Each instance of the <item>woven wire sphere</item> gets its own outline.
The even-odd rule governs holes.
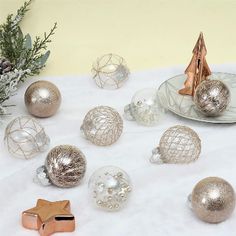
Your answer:
[[[117,141],[121,135],[121,134],[123,130],[123,121],[121,117],[117,111],[110,107],[106,106],[98,106],[89,111],[86,115],[83,121],[81,128],[82,133],[86,136],[85,137],[95,145],[104,146],[110,145]]]
[[[92,70],[93,78],[98,86],[98,87],[108,89],[117,89],[121,87],[128,79],[130,73],[125,61],[123,58],[115,54],[106,54],[98,58],[96,62],[93,65]]]
[[[196,132],[187,126],[182,126],[178,125],[170,128],[165,131],[160,140],[158,147],[153,150],[150,160],[152,163],[156,163],[160,164],[164,163],[175,164],[186,164],[194,161],[198,159],[200,155],[201,149],[201,141],[199,137]]]
[[[49,138],[46,134],[41,124],[35,119],[29,116],[22,116],[16,118],[10,122],[7,126],[5,130],[5,135],[4,140],[8,150],[11,154],[17,157],[25,159],[29,159],[33,157],[39,153],[45,151],[48,147],[50,142]]]

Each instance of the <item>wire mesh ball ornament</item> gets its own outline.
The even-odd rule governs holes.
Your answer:
[[[119,210],[125,206],[129,198],[131,191],[131,184],[130,179],[127,173],[121,169],[117,167],[113,166],[105,166],[95,171],[91,177],[89,181],[89,193],[95,206],[105,210],[111,211],[115,211]]]
[[[95,145],[104,146],[110,145],[117,141],[121,135],[121,134],[123,130],[123,121],[121,117],[117,111],[110,107],[106,106],[98,106],[89,111],[86,115],[83,121],[83,123],[81,127],[81,130],[85,137]]]
[[[97,60],[93,65],[92,71],[93,77],[93,78],[98,86],[98,87],[106,89],[117,89],[121,87],[128,80],[129,76],[130,73],[125,61],[123,58],[115,54],[106,54],[97,59]]]
[[[164,114],[165,110],[161,104],[160,100],[159,100],[157,91],[154,89],[150,88],[146,88],[139,91],[135,93],[131,101],[131,103],[125,106],[124,111],[126,119],[131,121],[134,120],[138,123],[142,125],[149,126],[153,126],[159,123]]]
[[[184,126],[177,125],[170,128],[165,131],[160,140],[158,148],[153,149],[152,154],[150,161],[153,163],[161,164],[165,163],[172,164],[185,164],[193,162],[199,158],[201,150],[201,141],[199,137],[195,131],[188,127]]]
[[[231,215],[235,208],[235,193],[233,188],[228,182],[221,178],[217,177],[208,177],[198,182],[194,188],[191,195],[189,195],[188,200],[191,208],[198,218],[205,222],[212,223],[219,223],[226,220]]]
[[[226,109],[230,102],[230,91],[226,85],[222,82],[218,80],[204,80],[197,88],[194,97],[194,102],[197,108],[200,112],[206,116],[218,116],[222,114]]]
[[[49,137],[46,134],[41,124],[35,119],[31,117],[27,116],[22,116],[16,118],[10,122],[7,126],[5,130],[5,135],[4,140],[7,148],[10,153],[15,156],[21,158],[25,159],[29,159],[44,151],[48,148],[50,141]]]
[[[52,184],[58,187],[66,188],[67,187],[73,187],[79,184],[83,178],[85,174],[86,170],[86,160],[84,155],[77,147],[69,145],[60,145],[53,148],[48,154],[44,166],[39,167],[36,172],[36,181],[45,186]]]
[[[31,84],[27,89],[24,96],[25,102],[26,107],[29,113],[34,116],[43,118],[45,117],[49,117],[55,114],[59,108],[61,103],[61,95],[59,90],[56,85],[48,81],[40,80],[42,81],[37,81]]]

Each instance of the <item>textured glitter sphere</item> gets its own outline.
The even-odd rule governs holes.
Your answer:
[[[175,164],[186,164],[194,161],[198,159],[201,151],[201,141],[197,133],[189,127],[177,125],[170,128],[165,131],[160,140],[158,147],[153,150],[151,159],[150,160],[151,162],[160,164],[164,163]]]
[[[61,145],[53,148],[48,154],[44,166],[38,168],[37,173],[37,178],[40,183],[44,185],[48,185],[51,183],[59,187],[73,187],[79,184],[85,174],[86,170],[86,160],[84,155],[77,147],[69,145]]]
[[[156,90],[151,88],[146,88],[148,89],[143,89],[135,93],[132,99],[131,104],[127,105],[124,110],[125,111],[125,115],[128,120],[134,120],[138,123],[142,125],[148,126],[152,126],[158,124],[163,115],[165,110],[164,109],[159,100],[158,95]]]
[[[197,88],[194,97],[194,102],[198,110],[206,116],[218,116],[222,114],[226,109],[230,101],[230,92],[227,86],[222,82],[218,80],[204,80]]]
[[[59,108],[61,103],[61,96],[60,92],[56,86],[53,83],[46,81],[41,80],[33,83],[28,87],[25,93],[25,104],[27,108],[29,113],[37,117],[42,117],[40,118],[49,117],[55,114]]]
[[[121,87],[128,80],[129,76],[129,69],[127,68],[125,60],[121,57],[117,55],[113,54],[106,54],[97,59],[97,60],[93,65],[92,71],[93,75],[93,77],[98,87],[106,89],[117,89]]]
[[[117,141],[121,135],[123,128],[123,121],[121,117],[117,111],[110,107],[106,106],[98,106],[89,111],[86,115],[83,121],[83,123],[81,127],[81,130],[87,139],[96,145],[103,146],[105,146],[110,145]]]
[[[235,193],[232,187],[228,182],[223,179],[216,177],[209,177],[200,181],[194,188],[191,195],[190,199],[194,213],[202,220],[211,223],[218,223],[223,221],[229,218],[235,207]]]
[[[31,117],[27,116],[22,116],[16,118],[9,123],[6,128],[4,140],[9,152],[13,155],[20,158],[29,159],[33,157],[41,152],[45,151],[48,147],[50,142],[49,138],[46,134],[41,124],[35,119]]]
[[[115,211],[120,209],[125,206],[130,195],[131,191],[131,185],[129,177],[126,172],[119,168],[114,166],[106,166],[101,168],[94,172],[89,181],[89,188],[91,197],[93,202],[96,206],[105,210],[111,211]]]

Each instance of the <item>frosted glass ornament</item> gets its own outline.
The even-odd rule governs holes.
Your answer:
[[[5,135],[4,140],[9,152],[13,155],[17,157],[25,159],[29,159],[33,157],[39,153],[44,151],[48,148],[50,141],[49,137],[46,134],[41,124],[35,119],[31,117],[27,116],[22,116],[16,118],[10,122],[7,126],[5,130]]]
[[[91,177],[89,181],[89,193],[94,205],[104,210],[113,211],[121,210],[120,209],[125,206],[130,196],[131,190],[131,184],[130,179],[127,173],[121,169],[117,167],[113,166],[105,166],[95,171]]]
[[[137,91],[132,98],[131,103],[125,106],[124,110],[126,119],[131,121],[134,120],[138,123],[142,125],[148,126],[152,126],[157,125],[163,116],[165,112],[165,110],[160,101],[156,89],[148,88]]]

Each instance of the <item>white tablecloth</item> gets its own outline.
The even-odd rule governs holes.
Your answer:
[[[53,117],[40,120],[51,139],[51,147],[61,144],[70,144],[78,146],[86,155],[88,164],[86,176],[81,186],[69,189],[61,189],[53,186],[45,187],[35,184],[33,180],[35,169],[44,163],[46,152],[28,161],[17,159],[10,156],[2,143],[5,123],[1,127],[0,140],[0,214],[1,218],[0,229],[0,236],[37,236],[38,232],[25,229],[21,226],[21,212],[34,206],[38,198],[42,198],[52,201],[67,199],[71,201],[72,211],[76,218],[76,231],[72,233],[65,233],[60,235],[93,236],[97,235],[104,236],[197,236],[201,235],[208,236],[236,236],[236,212],[228,220],[219,224],[207,224],[197,219],[186,204],[187,197],[196,183],[203,178],[209,176],[218,176],[228,180],[236,189],[236,125],[229,125],[209,124],[191,121],[179,117],[168,112],[162,122],[155,127],[143,127],[134,122],[124,120],[124,131],[117,143],[108,147],[100,147],[93,145],[83,138],[80,132],[80,126],[87,111],[98,105],[107,105],[113,107],[123,114],[123,107],[130,102],[132,96],[137,90],[147,87],[158,87],[162,82],[170,77],[183,72],[184,67],[176,67],[157,70],[133,73],[129,81],[121,89],[113,91],[99,89],[89,76],[76,76],[40,78],[52,81],[60,88],[63,97],[60,111]],[[106,165],[115,165],[121,167],[130,175],[133,185],[133,192],[127,207],[118,212],[105,212],[94,208],[89,199],[87,183],[90,176],[96,169]],[[151,150],[157,145],[162,134],[167,128],[177,124],[188,125],[196,131],[202,140],[202,151],[200,159],[195,163],[187,165],[154,165],[149,162]],[[23,99],[25,89],[31,82],[39,78],[28,80],[18,91],[18,94],[10,100],[17,108],[11,108],[12,116],[4,120],[5,122],[19,115],[27,114]],[[236,72],[236,65],[211,66],[213,71]]]

